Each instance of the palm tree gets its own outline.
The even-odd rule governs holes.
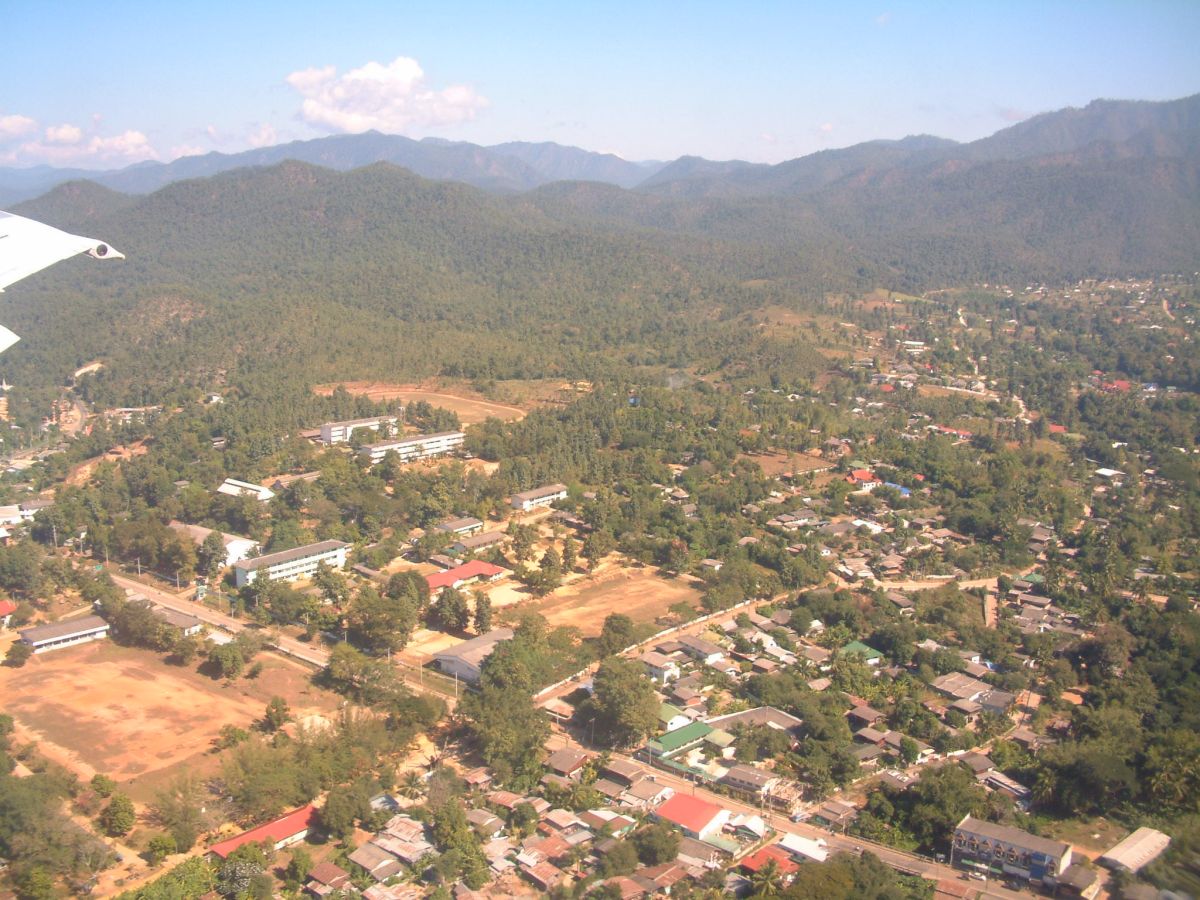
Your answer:
[[[426,786],[424,781],[418,773],[414,771],[409,771],[402,779],[397,789],[398,793],[405,798],[414,800],[420,798],[425,792]]]
[[[783,881],[778,864],[775,859],[770,859],[759,869],[751,875],[750,880],[754,897],[769,897],[776,896],[782,887]]]

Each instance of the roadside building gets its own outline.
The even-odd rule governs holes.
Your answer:
[[[466,641],[435,655],[434,659],[439,668],[445,673],[473,683],[479,681],[482,664],[500,642],[510,640],[514,633],[512,629],[500,628]]]
[[[1113,870],[1136,873],[1163,853],[1170,844],[1171,838],[1163,832],[1147,827],[1140,827],[1102,855],[1097,861],[1102,865]]]
[[[1068,844],[1033,835],[1019,829],[992,823],[967,815],[956,827],[953,844],[955,858],[963,862],[973,862],[979,867],[1029,880],[1053,880],[1063,873],[1072,862],[1072,847]]]
[[[337,569],[343,568],[346,564],[348,551],[351,545],[345,542],[328,540],[238,562],[234,567],[236,588],[241,588],[261,577],[271,580],[293,581],[314,575],[321,564]]]
[[[546,507],[559,500],[567,498],[567,488],[565,484],[556,483],[547,485],[512,495],[510,501],[513,508],[523,512],[538,508]]]
[[[501,578],[508,570],[482,560],[471,560],[460,566],[444,571],[425,576],[431,596],[435,597],[448,587],[458,588],[462,585],[477,581],[491,582]]]
[[[730,816],[730,811],[696,797],[686,794],[675,794],[655,809],[654,814],[655,818],[677,826],[688,836],[698,840],[703,840],[718,835]]]
[[[196,546],[200,547],[213,532],[219,534],[226,553],[224,565],[233,565],[250,557],[257,547],[257,543],[249,538],[221,532],[216,532],[212,529],[197,525],[192,525],[174,520],[169,523],[169,527],[177,532],[190,538]]]
[[[103,619],[95,614],[74,619],[36,626],[22,630],[18,634],[21,642],[31,647],[34,655],[106,638],[109,632],[109,624]]]
[[[279,818],[209,847],[207,852],[221,859],[226,859],[235,850],[248,844],[268,843],[276,850],[295,844],[305,839],[311,830],[315,830],[318,823],[318,814],[316,808],[310,804],[293,811]]]

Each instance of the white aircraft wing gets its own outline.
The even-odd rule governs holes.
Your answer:
[[[122,254],[107,244],[94,239],[67,233],[33,220],[0,211],[0,292],[11,284],[69,257],[83,253],[98,259],[125,258]],[[18,341],[18,336],[0,325],[0,353]]]

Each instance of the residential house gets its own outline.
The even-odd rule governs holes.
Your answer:
[[[509,640],[514,636],[511,628],[499,628],[482,635],[460,643],[434,656],[435,662],[443,672],[473,683],[479,680],[483,662],[500,642]]]
[[[675,794],[655,809],[654,814],[655,818],[679,827],[687,836],[700,840],[718,835],[730,816],[730,811],[700,798],[685,794]]]

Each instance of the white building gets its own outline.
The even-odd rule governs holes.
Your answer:
[[[275,494],[271,489],[261,485],[241,481],[228,477],[217,489],[217,493],[233,496],[249,496],[261,502],[266,502],[274,498]]]
[[[99,616],[90,615],[75,619],[36,626],[22,630],[19,635],[21,641],[32,648],[35,654],[102,639],[108,636],[109,624]]]
[[[360,429],[366,429],[377,432],[384,426],[395,427],[397,423],[397,416],[383,416],[337,422],[323,423],[320,430],[320,438],[322,442],[328,445],[343,443],[349,441],[354,431]]]
[[[252,582],[261,575],[272,581],[279,580],[292,581],[314,575],[321,563],[333,568],[344,568],[350,544],[334,540],[320,542],[241,561],[234,566],[236,585],[238,589]]]
[[[215,532],[220,535],[226,554],[224,564],[229,566],[251,557],[257,546],[257,542],[249,538],[221,532]],[[187,535],[199,548],[208,537],[215,530],[197,525],[191,525],[177,521],[171,521],[168,526],[177,532]]]
[[[462,447],[465,436],[463,432],[455,431],[393,439],[362,446],[360,453],[368,457],[372,465],[382,462],[388,452],[394,452],[402,463],[445,455],[454,452]]]
[[[529,511],[535,508],[547,507],[558,500],[565,499],[567,495],[567,487],[563,484],[555,483],[512,495],[511,500],[512,507],[521,511]]]

